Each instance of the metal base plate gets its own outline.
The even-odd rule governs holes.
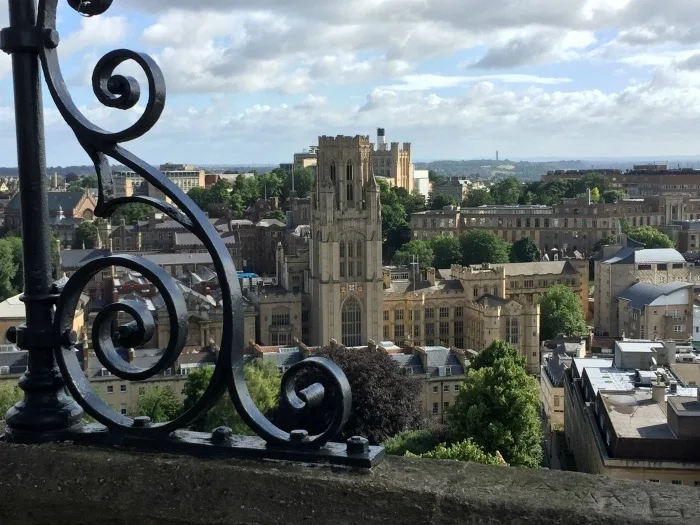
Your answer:
[[[287,461],[342,466],[357,468],[370,468],[379,463],[386,453],[382,446],[370,446],[368,451],[360,454],[348,454],[347,445],[342,443],[329,443],[321,449],[297,449],[268,446],[266,442],[257,436],[241,436],[235,435],[223,443],[212,443],[212,433],[178,430],[165,437],[158,439],[111,434],[105,426],[98,424],[87,424],[76,430],[68,431],[54,437],[56,441],[70,441],[77,445],[104,447],[118,447],[143,451],[173,453],[206,458],[217,457]],[[0,440],[14,442],[36,442],[28,436],[14,436],[8,432],[0,436]]]

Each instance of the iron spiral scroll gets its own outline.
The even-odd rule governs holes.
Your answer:
[[[139,443],[160,446],[167,442],[176,443],[181,451],[189,441],[201,444],[203,438],[184,429],[205,413],[227,392],[242,420],[257,434],[258,438],[229,438],[224,445],[244,456],[251,451],[257,457],[311,461],[321,460],[357,466],[371,466],[384,454],[380,447],[368,447],[366,440],[354,438],[346,444],[329,443],[343,428],[350,414],[352,397],[347,378],[339,367],[325,358],[309,357],[291,368],[283,375],[280,410],[297,415],[324,407],[325,428],[314,435],[298,430],[287,431],[278,427],[257,408],[248,390],[244,375],[243,297],[234,263],[224,243],[202,210],[176,185],[156,169],[120,145],[141,137],[157,123],[165,107],[166,89],[163,75],[157,63],[148,55],[127,49],[112,50],[99,60],[93,71],[92,86],[97,99],[107,107],[125,110],[134,109],[142,97],[141,86],[135,78],[113,73],[117,67],[128,61],[139,66],[147,78],[148,92],[142,115],[130,127],[114,132],[106,131],[90,121],[74,103],[62,75],[58,57],[58,34],[56,30],[57,0],[39,0],[36,29],[45,39],[38,52],[47,87],[57,108],[94,164],[98,178],[98,201],[95,212],[97,217],[110,217],[120,206],[130,203],[145,203],[162,212],[196,235],[211,256],[213,268],[218,278],[224,314],[220,349],[211,381],[200,399],[171,422],[150,425],[121,414],[109,406],[93,389],[77,357],[71,332],[74,314],[83,290],[90,280],[106,268],[118,266],[139,272],[151,281],[162,296],[169,316],[170,336],[158,362],[149,368],[140,368],[123,360],[115,348],[114,339],[130,347],[137,347],[149,341],[154,329],[154,317],[138,303],[129,301],[110,304],[98,313],[93,324],[92,343],[97,359],[111,374],[124,380],[139,381],[154,377],[176,362],[186,343],[188,323],[187,306],[177,282],[162,268],[138,255],[113,254],[90,260],[70,277],[56,299],[53,332],[61,342],[55,350],[55,358],[63,380],[72,396],[82,409],[104,427],[101,432],[123,440],[133,438]],[[170,199],[173,204],[145,196],[116,197],[109,158],[133,170]],[[113,0],[67,0],[72,8],[86,16],[102,15],[110,6]],[[311,372],[320,380],[300,391],[296,391],[296,377]],[[113,313],[127,314],[133,321],[112,332],[110,320]]]

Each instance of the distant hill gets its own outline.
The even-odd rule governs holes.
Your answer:
[[[481,178],[488,178],[505,176],[511,174],[522,180],[538,180],[543,175],[552,170],[575,170],[586,169],[590,168],[590,163],[581,161],[559,161],[537,162],[502,160],[485,159],[477,160],[447,160],[415,163],[416,169],[423,169],[434,170],[440,175],[446,177],[477,176]]]

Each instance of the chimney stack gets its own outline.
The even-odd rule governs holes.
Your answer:
[[[665,409],[664,405],[665,401],[666,386],[664,382],[661,382],[657,377],[657,381],[652,384],[652,400],[657,403],[658,403],[661,408]]]

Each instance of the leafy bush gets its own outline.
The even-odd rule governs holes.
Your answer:
[[[419,430],[409,430],[401,432],[383,442],[382,444],[388,454],[404,456],[408,453],[416,455],[421,455],[429,452],[433,450],[441,443],[442,439],[438,432],[428,429],[423,429]]]

